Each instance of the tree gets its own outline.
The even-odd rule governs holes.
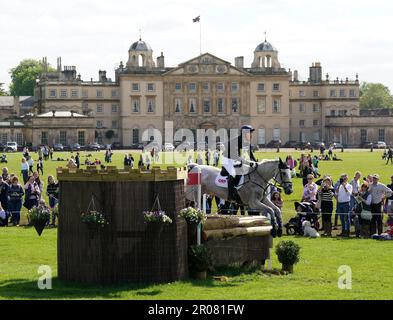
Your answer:
[[[9,94],[1,87],[5,84],[4,83],[0,83],[0,96],[5,96]]]
[[[10,87],[10,94],[13,96],[32,96],[34,93],[34,88],[36,83],[36,79],[40,77],[44,73],[44,68],[43,64],[39,61],[32,59],[25,59],[19,63],[19,65],[12,69],[11,69],[10,73],[12,81]],[[48,65],[48,71],[51,72],[56,71]]]
[[[363,82],[360,87],[360,108],[366,109],[379,108],[393,108],[393,98],[388,87],[380,83],[371,83]]]

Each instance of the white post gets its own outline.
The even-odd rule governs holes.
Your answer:
[[[197,232],[197,244],[200,245],[201,245],[201,235],[202,223],[201,221],[198,225]],[[205,214],[206,214],[206,202],[207,198],[205,193],[203,196],[203,201],[202,208],[204,209],[202,209]]]
[[[198,198],[197,204],[198,202],[198,209],[202,209],[201,201],[202,196],[201,183],[200,179],[201,175],[201,170],[199,166],[198,169],[198,190],[197,194]],[[201,243],[201,223],[200,223],[197,228],[197,245],[200,245]]]

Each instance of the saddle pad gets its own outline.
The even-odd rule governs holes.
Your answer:
[[[228,178],[227,176],[223,176],[220,174],[218,174],[215,180],[215,182],[216,186],[224,188],[228,188]],[[244,176],[242,176],[239,183],[240,187],[243,184],[244,180]],[[236,189],[239,189],[239,187],[236,187]]]

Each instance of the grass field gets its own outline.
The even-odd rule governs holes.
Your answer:
[[[0,299],[154,299],[328,299],[393,299],[393,274],[391,253],[393,242],[383,242],[372,240],[325,238],[312,240],[299,237],[286,237],[282,239],[294,239],[301,247],[301,261],[297,264],[293,275],[279,276],[268,275],[258,270],[241,270],[234,268],[216,271],[217,275],[228,275],[229,282],[221,282],[210,279],[205,281],[186,281],[160,285],[125,285],[102,287],[92,287],[61,283],[57,278],[56,238],[58,229],[46,229],[41,237],[38,237],[34,229],[29,227],[0,228]],[[381,182],[388,183],[393,172],[393,165],[386,165],[381,159],[382,151],[366,152],[352,152],[337,153],[343,162],[320,162],[320,174],[331,174],[336,179],[342,173],[348,173],[351,177],[357,169],[364,174],[379,173],[381,177]],[[40,265],[49,265],[53,271],[53,290],[42,291],[37,288],[38,275],[37,270]],[[294,194],[284,197],[284,222],[293,214],[293,201],[300,199],[302,191],[301,179],[294,179]],[[352,290],[340,290],[337,285],[339,275],[337,270],[342,264],[352,268]],[[8,167],[10,172],[19,174],[21,154],[8,154]],[[55,168],[66,162],[46,161],[44,165],[44,176],[45,188],[48,174],[55,174]],[[117,151],[113,159],[113,164],[122,167],[124,151]],[[277,158],[278,154],[274,152],[257,153],[258,158]],[[275,255],[272,251],[272,268],[281,268]],[[71,155],[66,153],[55,153],[55,158],[60,157],[65,159]],[[103,160],[105,153],[91,153],[94,157]],[[289,152],[282,152],[280,156],[284,159]],[[297,152],[290,153],[296,157],[301,154]],[[281,241],[275,238],[274,245]],[[135,151],[134,158],[140,158]],[[82,153],[82,163],[86,153]]]

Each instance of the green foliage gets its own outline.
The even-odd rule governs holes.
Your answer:
[[[81,217],[81,221],[86,224],[94,225],[98,226],[103,227],[108,224],[109,224],[103,214],[97,211],[90,211],[86,213],[82,212]]]
[[[212,256],[212,255],[209,249],[203,245],[197,245],[189,247],[188,256],[189,270],[192,272],[202,272],[207,271],[213,267]]]
[[[5,83],[0,83],[0,96],[7,96],[8,94],[2,87],[4,84]]]
[[[179,216],[184,218],[189,223],[198,223],[201,221],[205,221],[206,219],[206,214],[201,210],[196,209],[192,207],[182,209],[179,213]]]
[[[143,212],[144,220],[147,223],[161,223],[165,225],[166,224],[170,224],[172,223],[172,219],[164,213],[166,212],[164,211],[159,210],[155,211],[145,211]]]
[[[42,75],[44,71],[44,67],[41,62],[33,59],[27,59],[20,62],[19,65],[12,69],[11,69],[10,73],[12,81],[10,87],[10,94],[13,96],[30,96],[34,95],[34,90],[36,79]],[[48,67],[49,72],[56,71],[52,68]]]
[[[389,88],[384,85],[380,83],[371,83],[363,82],[360,87],[360,108],[366,109],[381,108],[393,108],[393,97],[390,92]]]
[[[288,266],[293,265],[299,262],[299,258],[300,246],[292,240],[287,240],[289,241],[283,241],[278,244],[275,251],[277,255],[278,259],[283,265],[287,265]]]
[[[50,217],[50,210],[46,207],[34,207],[30,210],[29,210],[27,215],[30,222],[45,221],[49,221]]]

